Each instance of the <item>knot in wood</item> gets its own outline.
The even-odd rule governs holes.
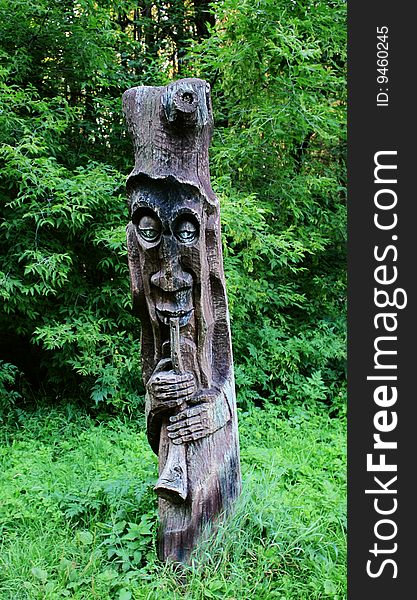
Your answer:
[[[174,95],[173,99],[173,103],[178,112],[190,114],[196,111],[198,104],[198,97],[196,93],[192,91],[188,90],[184,90],[180,88]]]
[[[176,127],[198,128],[203,126],[207,123],[208,111],[205,96],[199,92],[200,90],[194,89],[191,83],[187,82],[179,86],[175,85],[168,86],[167,90],[162,99],[165,115],[168,122]]]

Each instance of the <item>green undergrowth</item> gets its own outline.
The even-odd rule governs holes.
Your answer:
[[[29,412],[17,411],[14,419],[1,425],[0,470],[0,598],[18,600],[28,599],[51,600],[69,598],[80,600],[179,599],[311,599],[328,598],[340,600],[346,597],[345,549],[345,421],[330,418],[323,412],[298,409],[286,415],[275,406],[239,414],[243,479],[243,492],[232,518],[222,523],[216,535],[201,544],[191,565],[179,572],[158,562],[155,551],[157,508],[152,486],[156,478],[157,461],[147,444],[142,416],[137,421],[108,417],[99,421],[76,408],[67,407]]]

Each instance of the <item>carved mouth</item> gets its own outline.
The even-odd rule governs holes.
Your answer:
[[[159,320],[164,324],[169,326],[169,320],[175,317],[179,318],[179,326],[182,327],[186,325],[189,321],[193,312],[193,309],[186,311],[162,311],[156,308],[156,313]]]

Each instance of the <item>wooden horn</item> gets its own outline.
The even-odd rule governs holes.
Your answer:
[[[158,496],[163,498],[176,504],[180,504],[186,500],[188,492],[187,477],[187,468],[185,450],[185,444],[174,444],[170,438],[168,438],[168,449],[167,460],[155,486],[154,489]],[[183,372],[180,348],[179,317],[170,318],[170,344],[171,360],[174,371],[179,375]],[[182,405],[178,408],[177,413],[186,406]],[[160,433],[166,436],[166,430]],[[163,428],[166,429],[167,423],[164,423]]]

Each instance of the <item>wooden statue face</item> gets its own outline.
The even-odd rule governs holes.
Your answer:
[[[198,238],[198,223],[194,215],[188,211],[177,214],[173,211],[162,219],[155,210],[148,208],[138,210],[136,229],[137,238],[143,252],[148,255],[150,261],[161,268],[150,277],[151,299],[155,308],[156,315],[160,323],[168,325],[171,317],[179,317],[180,326],[186,325],[190,320],[193,310],[193,301],[192,296],[193,280],[192,275],[183,268],[181,260],[183,245],[192,245]]]
[[[204,227],[202,223],[202,203],[200,194],[188,186],[180,186],[174,182],[153,182],[149,181],[138,186],[131,194],[131,206],[132,222],[141,260],[140,261],[141,280],[149,317],[154,331],[160,330],[161,343],[166,339],[166,328],[171,317],[178,317],[180,327],[191,329],[192,338],[195,327],[195,314],[198,291],[201,281],[201,255],[204,250]]]

